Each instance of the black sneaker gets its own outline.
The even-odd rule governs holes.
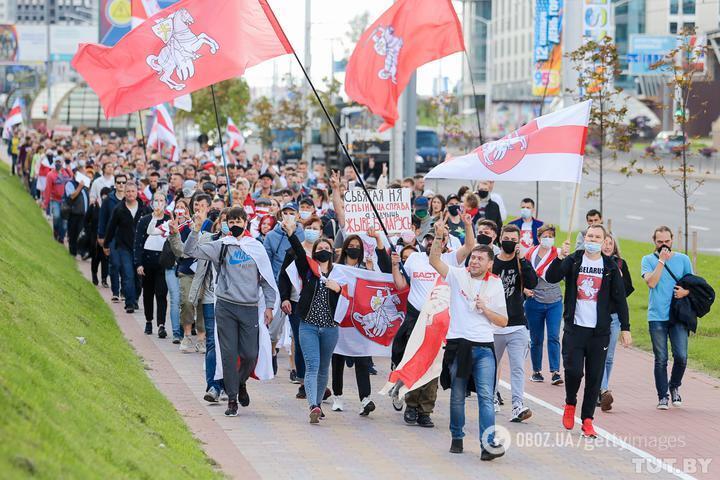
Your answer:
[[[531,381],[541,383],[539,382],[544,382],[544,378],[541,372],[534,372],[531,377]]]
[[[247,391],[246,386],[246,384],[240,384],[239,389],[238,396],[238,400],[240,404],[243,408],[248,406],[250,402],[250,398]]]
[[[367,416],[376,409],[376,407],[373,401],[368,397],[367,397],[361,402],[362,406],[362,410],[359,413],[360,416]]]
[[[451,443],[450,452],[450,453],[459,454],[463,453],[463,439],[452,439]]]
[[[680,395],[679,394],[679,389],[677,388],[671,388],[670,391],[670,395],[672,404],[674,407],[678,407],[682,406],[682,400]]]
[[[404,420],[407,424],[414,425],[417,423],[418,419],[418,411],[416,408],[412,407],[408,407],[405,409],[404,416]]]
[[[167,333],[164,325],[160,325],[158,329],[158,337],[162,339],[166,338],[167,337]]]
[[[106,280],[104,280],[101,282],[101,286],[104,288],[109,288],[109,286]]]
[[[371,365],[368,370],[369,371],[369,375],[377,375],[377,371],[373,364]]]
[[[126,307],[125,310],[127,314],[132,314],[136,311],[131,307]]]
[[[552,372],[551,384],[554,385],[562,385],[564,382],[559,372]]]
[[[225,412],[225,416],[234,417],[238,415],[238,402],[233,400],[229,400],[228,403],[228,407]]]
[[[172,344],[180,344],[182,339],[179,337],[173,336]]]
[[[278,368],[277,355],[273,355],[272,358],[272,367],[274,376],[276,376],[278,371]]]
[[[96,277],[92,279],[92,282],[94,286],[98,286],[99,282],[97,278]]]
[[[418,416],[417,421],[417,425],[422,427],[429,428],[433,428],[434,424],[430,417],[430,415],[422,413],[419,413]]]
[[[323,402],[330,398],[332,394],[331,390],[328,388],[326,388],[323,397]]]
[[[504,446],[497,444],[491,446],[491,450],[486,450],[483,446],[481,454],[481,461],[490,461],[496,458],[502,457],[505,453]]]
[[[293,369],[290,371],[289,378],[291,383],[295,383],[295,384],[299,383],[297,379],[297,373],[295,369]]]
[[[144,333],[148,335],[151,335],[153,332],[152,322],[146,322]]]
[[[657,407],[658,410],[668,410],[669,408],[669,401],[668,397],[663,397],[663,398],[659,400]]]
[[[114,303],[119,303],[120,299],[119,296],[115,295],[114,294],[111,298],[111,302]]]
[[[300,385],[300,386],[296,395],[296,399],[306,399],[306,393],[304,385]]]
[[[498,405],[504,405],[504,402],[502,397],[499,391],[497,391],[496,394]]]

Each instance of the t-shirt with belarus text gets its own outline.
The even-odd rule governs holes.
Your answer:
[[[408,301],[413,307],[419,311],[428,299],[431,291],[439,276],[436,270],[430,265],[428,253],[422,252],[417,252],[410,255],[403,266],[410,279],[410,290],[408,296]],[[454,267],[459,266],[456,252],[449,252],[441,255],[441,260],[449,266]]]
[[[579,272],[577,280],[577,299],[574,320],[575,325],[588,328],[595,328],[597,324],[597,307],[598,295],[601,287],[604,270],[604,263],[601,255],[596,261],[589,258],[584,254]]]

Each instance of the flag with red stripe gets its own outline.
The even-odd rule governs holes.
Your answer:
[[[172,161],[176,162],[179,156],[178,142],[174,130],[173,120],[168,110],[163,103],[154,108],[155,113],[153,126],[148,137],[148,145],[160,149],[163,147],[172,147],[172,152],[170,156]]]
[[[486,143],[468,154],[448,159],[434,168],[426,175],[425,179],[455,178],[485,180],[518,181],[554,181],[580,183],[581,177],[591,102],[589,100],[558,111],[539,117],[513,132],[498,140]]]
[[[19,124],[23,124],[22,109],[20,99],[16,98],[14,102],[13,106],[7,116],[4,124],[2,137],[5,139],[9,139],[12,135],[12,127]]]
[[[229,139],[229,145],[228,150],[232,151],[233,149],[238,148],[242,148],[244,145],[244,138],[242,134],[238,128],[230,117],[228,117],[227,122],[227,127],[226,132]]]

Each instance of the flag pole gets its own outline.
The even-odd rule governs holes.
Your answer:
[[[144,133],[144,129],[142,121],[142,117],[141,110],[138,110],[138,117],[139,123],[142,142],[142,147],[144,156],[146,163],[147,166],[149,163],[147,155],[147,146],[145,137]]]
[[[215,93],[214,89],[214,85],[210,85],[212,98],[217,128],[221,152],[226,179],[227,183],[230,178],[228,174],[227,162],[223,143],[222,138],[222,134],[217,106]],[[232,198],[231,185],[228,183],[228,206],[231,207],[232,205]]]

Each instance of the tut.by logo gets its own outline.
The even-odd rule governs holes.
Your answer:
[[[487,428],[481,435],[481,441],[483,448],[492,454],[497,454],[508,450],[511,445],[512,438],[508,429],[500,425],[496,425]],[[490,438],[494,434],[493,440],[491,443]]]
[[[656,474],[661,472],[668,467],[672,469],[679,470],[684,473],[691,475],[700,473],[706,475],[709,471],[709,467],[713,459],[711,458],[631,458],[636,473],[646,473]]]

